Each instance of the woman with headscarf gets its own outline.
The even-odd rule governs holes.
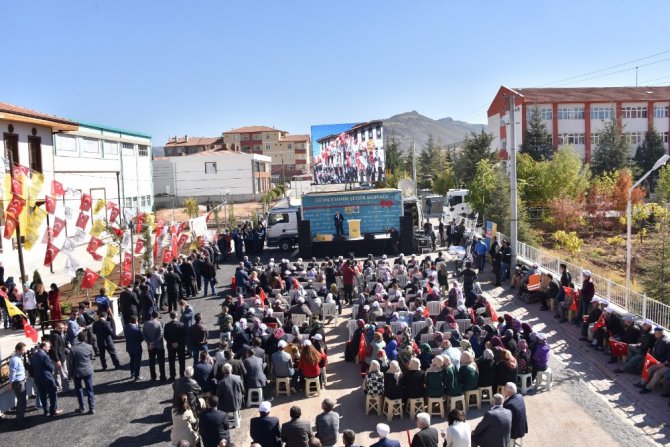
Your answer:
[[[476,390],[478,387],[479,374],[476,365],[472,356],[468,351],[464,351],[461,356],[460,366],[458,374],[458,379],[463,391],[469,391]]]
[[[537,333],[537,341],[532,354],[532,376],[534,380],[538,371],[546,371],[548,367],[549,356],[551,349],[549,345],[546,341],[547,338],[545,333]]]
[[[427,370],[430,366],[433,358],[432,350],[431,346],[427,343],[420,343],[420,352],[419,356],[420,366],[423,371]]]
[[[372,361],[376,361],[379,357],[379,352],[384,350],[386,345],[380,332],[375,331],[372,336],[372,341],[367,347],[366,354],[366,364],[370,365]]]
[[[483,352],[482,357],[477,360],[476,362],[479,374],[478,379],[478,387],[482,387],[495,386],[496,380],[496,373],[493,352],[489,349],[485,349]]]
[[[464,339],[460,341],[460,348],[462,352],[466,352],[470,354],[470,355],[473,359],[476,358],[475,354],[472,348],[470,341],[466,339]]]
[[[379,396],[384,395],[384,385],[385,379],[384,375],[381,371],[379,362],[373,360],[370,364],[368,371],[364,380],[363,390],[366,395]]]
[[[456,322],[456,320],[453,315],[448,315],[445,319],[445,321],[447,325],[450,330],[459,330],[458,325]]]
[[[365,320],[357,320],[356,324],[357,326],[352,335],[352,339],[347,343],[345,351],[345,361],[358,362],[358,354],[362,338],[365,325]]]
[[[433,348],[439,348],[444,340],[443,334],[440,332],[435,331],[433,339],[429,342],[429,345]]]
[[[417,344],[421,344],[422,335],[426,335],[433,334],[434,332],[434,328],[433,323],[431,318],[427,318],[426,321],[426,325],[419,331],[418,332],[414,338],[414,340]]]
[[[400,383],[402,375],[398,361],[390,361],[389,368],[384,375],[384,393],[385,397],[391,400],[402,399],[404,394],[404,391]]]
[[[444,373],[443,369],[444,363],[442,356],[437,355],[433,358],[430,366],[427,370],[425,375],[426,393],[426,397],[431,397],[435,398],[444,396],[444,390],[443,383]]]
[[[403,298],[402,296],[398,298],[398,302],[395,308],[396,311],[399,312],[403,311],[405,312],[409,311],[409,310],[406,304],[405,298]]]
[[[460,320],[470,319],[470,315],[465,305],[463,304],[459,304],[454,312],[454,318]]]
[[[421,370],[421,362],[414,356],[408,363],[408,370],[403,375],[400,380],[400,384],[404,391],[404,400],[408,399],[423,398],[425,391],[425,372]]]
[[[518,367],[518,374],[526,374],[531,373],[531,353],[528,348],[528,344],[525,339],[521,339],[517,344],[517,349],[514,355],[516,359]]]
[[[480,358],[484,350],[484,344],[483,340],[481,336],[481,328],[477,325],[473,325],[470,329],[471,334],[468,340],[470,343],[475,358]]]
[[[496,386],[504,386],[508,382],[516,382],[517,370],[517,362],[511,353],[512,352],[502,349],[502,359],[496,363],[495,369],[496,373]]]
[[[61,307],[60,300],[60,292],[58,287],[54,282],[50,286],[50,290],[48,296],[49,307],[50,313],[50,321],[57,321],[62,319]],[[9,280],[11,277],[7,279]]]
[[[449,290],[448,297],[448,307],[455,309],[458,305],[459,301],[463,301],[463,292],[459,285],[458,281],[452,281],[452,290]]]
[[[384,349],[385,349],[387,359],[390,362],[397,360],[398,354],[398,344],[396,340],[395,339],[391,339],[386,345]]]
[[[458,396],[462,395],[462,390],[460,384],[458,380],[458,373],[451,360],[448,356],[444,355],[440,355],[443,361],[443,386],[445,395],[450,396]]]
[[[516,341],[514,337],[514,332],[510,329],[506,329],[503,335],[502,340],[505,348],[510,351],[514,356],[515,354],[517,349],[517,345]]]
[[[407,345],[399,351],[397,360],[400,366],[402,372],[405,373],[409,368],[409,362],[414,358],[414,352],[411,345]]]

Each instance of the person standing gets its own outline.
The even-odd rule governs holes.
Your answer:
[[[493,404],[490,410],[485,413],[483,418],[473,431],[471,438],[473,442],[480,446],[493,447],[511,447],[511,439],[512,415],[510,410],[506,409],[502,406],[504,398],[500,393],[493,396]]]
[[[140,371],[142,352],[142,343],[144,339],[142,332],[139,327],[136,314],[129,317],[129,324],[124,327],[124,333],[126,341],[126,351],[128,352],[130,360],[130,376],[135,381],[141,380]]]
[[[122,315],[122,319],[124,327],[130,324],[130,320],[131,316],[135,315],[135,316],[139,315],[140,302],[138,296],[134,292],[132,286],[128,285],[121,293],[119,297],[119,301],[120,309]]]
[[[69,319],[67,321],[66,340],[69,345],[74,345],[78,342],[77,339],[78,334],[81,332],[81,328],[78,322],[79,312],[77,308],[72,308]]]
[[[283,424],[281,428],[281,440],[285,443],[285,447],[307,447],[309,441],[313,436],[309,422],[300,419],[301,415],[301,408],[297,406],[292,406],[290,409],[290,414],[291,420]]]
[[[9,365],[9,380],[16,398],[16,408],[15,412],[16,416],[16,422],[19,428],[25,427],[25,414],[27,398],[26,385],[26,381],[27,377],[23,359],[25,353],[26,347],[25,343],[20,342],[16,344],[14,355],[10,358]]]
[[[74,378],[75,386],[79,407],[75,412],[80,413],[84,413],[84,392],[86,393],[88,402],[89,414],[94,414],[95,406],[95,396],[93,390],[93,369],[92,362],[94,358],[94,354],[92,346],[86,343],[86,333],[80,332],[77,336],[78,343],[72,346],[70,356],[71,372]]]
[[[185,343],[186,333],[184,324],[177,319],[177,313],[174,311],[170,311],[170,317],[171,321],[166,324],[164,328],[164,336],[167,346],[169,370],[169,378],[172,382],[176,377],[175,360],[178,359],[179,363],[179,373],[180,377],[184,377],[185,363]]]
[[[376,431],[379,436],[380,440],[377,442],[371,445],[371,447],[402,447],[398,441],[387,439],[387,437],[390,433],[390,427],[386,424],[380,423],[376,425]]]
[[[344,216],[339,212],[341,211],[337,210],[334,216],[334,226],[335,224],[336,235],[344,235],[343,225],[344,221]]]
[[[206,259],[202,261],[200,269],[204,284],[203,297],[208,296],[208,284],[211,289],[211,293],[214,297],[216,294],[215,286],[216,284],[216,269],[214,265],[210,259]]]
[[[270,416],[271,407],[272,407],[270,402],[264,401],[259,406],[259,411],[260,415],[250,419],[250,435],[253,441],[264,447],[282,447],[279,418]]]
[[[235,413],[239,412],[242,406],[242,402],[244,397],[244,387],[242,379],[238,376],[232,373],[232,367],[229,363],[225,363],[222,368],[223,377],[218,382],[215,393],[219,400],[219,409],[227,413]]]
[[[55,366],[48,353],[51,348],[50,342],[45,341],[40,343],[37,351],[32,355],[30,364],[33,364],[34,378],[39,390],[40,400],[44,410],[44,415],[53,417],[62,414],[63,410],[57,408],[57,393],[56,382],[54,376]]]
[[[478,273],[482,274],[484,272],[484,268],[488,251],[488,247],[482,238],[478,238],[476,244],[475,242],[474,250],[477,257],[478,269]]]
[[[50,286],[50,290],[48,296],[50,315],[50,319],[52,322],[57,321],[62,319],[60,300],[60,292],[58,287],[54,282]]]
[[[159,368],[161,382],[166,380],[165,369],[164,338],[164,331],[163,326],[158,319],[159,315],[157,311],[154,310],[152,314],[152,319],[144,324],[142,331],[143,336],[148,348],[150,370],[151,380],[155,381],[157,376],[155,367],[157,361]]]
[[[439,435],[437,430],[430,426],[430,415],[426,413],[418,413],[416,416],[416,427],[420,430],[414,436],[411,443],[411,447],[438,447],[439,439]]]
[[[471,447],[471,431],[470,426],[466,421],[463,411],[456,409],[452,409],[448,415],[448,420],[449,426],[447,430],[442,433],[442,434],[445,439],[444,447]]]
[[[221,411],[217,408],[219,405],[219,398],[212,394],[207,401],[207,409],[200,414],[199,421],[199,432],[203,447],[219,447],[221,440],[226,440],[228,444],[230,443],[229,427],[228,422],[228,417],[225,412]]]
[[[157,307],[161,310],[165,310],[166,306],[166,298],[163,294],[162,291],[164,283],[163,274],[163,269],[161,266],[160,270],[155,266],[152,272],[148,279],[150,285],[153,291]]]
[[[174,267],[170,264],[167,268],[167,272],[165,273],[163,278],[166,286],[167,299],[168,311],[177,310],[177,304],[179,297],[180,290],[181,280],[180,276],[174,272]]]
[[[49,301],[49,296],[45,289],[43,284],[39,283],[36,287],[36,300],[39,314],[40,324],[42,328],[47,326],[48,317]]]
[[[440,244],[441,246],[445,246],[445,226],[442,220],[442,218],[438,218],[438,231],[440,238]]]
[[[27,315],[31,326],[35,326],[37,315],[37,302],[35,293],[32,289],[31,290],[26,282],[23,286],[23,309]]]
[[[55,382],[59,391],[69,389],[67,369],[67,343],[65,333],[65,325],[62,321],[55,324],[55,328],[49,336],[50,348],[49,355],[55,366],[54,375],[55,373]]]
[[[321,442],[324,447],[335,447],[338,442],[339,432],[339,421],[340,417],[338,413],[332,410],[336,404],[330,399],[325,399],[322,403],[322,407],[323,413],[316,416],[316,436]]]
[[[192,351],[191,353],[194,361],[194,367],[197,363],[200,351],[208,351],[208,332],[202,321],[202,316],[199,312],[194,315],[194,322],[195,324],[188,329],[188,335],[192,343],[191,347]]]
[[[117,356],[113,339],[113,330],[111,325],[107,320],[107,312],[103,312],[99,314],[99,319],[92,324],[92,329],[96,336],[97,340],[98,348],[100,355],[100,360],[103,370],[107,370],[107,365],[105,352],[109,353],[109,355],[113,364],[116,369],[120,369],[121,366]]]
[[[525,403],[522,395],[517,392],[516,384],[512,382],[509,382],[504,386],[503,393],[505,400],[503,407],[511,412],[512,416],[512,422],[510,435],[514,445],[516,444],[516,440],[522,439],[528,432],[528,426]]]

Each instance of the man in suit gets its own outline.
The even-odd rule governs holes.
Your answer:
[[[227,413],[233,413],[239,411],[242,407],[242,403],[244,396],[244,386],[240,377],[232,374],[232,368],[230,364],[224,364],[222,369],[223,375],[222,379],[218,382],[215,393],[219,400],[219,409]]]
[[[498,393],[493,396],[493,404],[490,410],[485,413],[483,418],[472,433],[472,442],[482,447],[511,447],[512,443],[511,438],[512,414],[510,410],[503,408],[504,397]]]
[[[344,216],[337,210],[334,216],[334,223],[336,231],[336,235],[344,235],[343,225],[344,221]]]
[[[168,265],[167,271],[164,275],[164,279],[166,287],[166,291],[168,299],[168,310],[173,311],[177,311],[177,303],[179,296],[180,291],[181,279],[179,275],[175,273],[172,265]]]
[[[285,443],[285,447],[307,447],[309,441],[313,436],[309,422],[300,419],[301,415],[301,409],[297,406],[292,406],[290,409],[290,414],[291,420],[283,424],[281,428],[281,440]]]
[[[172,382],[176,378],[175,359],[178,358],[179,364],[179,373],[180,377],[184,377],[185,363],[185,344],[186,332],[184,324],[178,320],[176,311],[170,311],[170,317],[171,321],[166,324],[164,328],[164,336],[167,346],[169,370],[169,377]]]
[[[136,314],[129,317],[129,324],[124,327],[124,333],[126,340],[126,351],[128,352],[130,359],[130,374],[134,381],[141,380],[140,371],[142,352],[142,343],[144,339],[142,332],[139,328]]]
[[[511,438],[514,442],[514,440],[523,438],[528,432],[528,426],[525,403],[522,395],[517,392],[516,384],[512,382],[508,382],[503,389],[503,393],[505,400],[503,407],[511,411],[512,415]]]
[[[55,368],[54,375],[56,386],[58,391],[62,390],[68,390],[69,388],[67,365],[67,345],[65,324],[62,322],[58,322],[49,336],[49,340],[51,348],[48,352],[49,356],[54,364]]]
[[[159,315],[155,309],[152,313],[152,319],[144,324],[142,331],[143,336],[148,347],[149,361],[151,378],[154,382],[157,378],[155,367],[158,361],[161,382],[166,380],[165,370],[164,337],[164,331],[163,326],[158,319]]]
[[[390,432],[390,427],[386,424],[381,423],[376,425],[376,430],[380,438],[379,441],[371,445],[371,447],[400,447],[400,443],[398,441],[386,439]]]
[[[264,447],[281,447],[282,445],[279,418],[269,416],[272,407],[270,402],[265,401],[260,404],[259,407],[260,416],[252,418],[250,421],[250,435],[253,441]]]
[[[316,416],[316,437],[320,440],[324,447],[335,447],[338,441],[339,429],[339,423],[340,417],[338,413],[332,410],[336,404],[330,399],[325,399],[322,403],[322,407],[323,413]]]
[[[199,433],[204,447],[218,447],[220,442],[224,439],[230,444],[230,439],[228,421],[228,417],[225,412],[218,410],[219,400],[217,396],[213,395],[208,398],[207,409],[199,416]]]
[[[71,374],[74,378],[75,386],[75,390],[78,398],[79,408],[74,411],[77,413],[84,413],[84,392],[86,393],[88,402],[89,414],[94,414],[95,404],[95,396],[93,390],[93,369],[92,362],[94,358],[94,352],[92,346],[86,343],[86,334],[82,331],[77,336],[78,343],[72,346],[70,354]]]
[[[416,416],[416,425],[419,430],[414,436],[412,440],[411,447],[438,447],[439,439],[439,435],[437,430],[430,426],[430,415],[426,413],[418,413]]]
[[[54,376],[55,366],[48,354],[51,347],[50,341],[43,341],[38,346],[38,350],[31,356],[31,364],[33,365],[34,379],[38,386],[40,396],[40,400],[43,406],[45,416],[54,416],[62,414],[63,410],[57,408],[57,395],[56,382]],[[49,405],[47,408],[47,396],[49,400]]]
[[[101,312],[97,321],[92,324],[92,329],[96,336],[102,369],[106,371],[107,367],[105,352],[108,352],[113,364],[116,369],[120,369],[121,367],[120,363],[116,354],[113,338],[113,330],[111,325],[107,320],[107,312]]]
[[[128,285],[119,296],[119,303],[123,321],[124,327],[130,324],[130,319],[132,315],[139,315],[140,302],[138,297],[133,291],[132,287]]]

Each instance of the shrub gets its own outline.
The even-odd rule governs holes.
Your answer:
[[[576,232],[567,232],[560,230],[552,234],[552,239],[555,243],[553,248],[560,249],[564,249],[571,253],[574,257],[579,254],[584,243],[584,241],[578,237]]]

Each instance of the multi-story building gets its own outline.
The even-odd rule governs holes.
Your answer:
[[[565,145],[571,145],[581,155],[585,162],[589,162],[597,141],[599,132],[607,121],[616,119],[629,143],[631,158],[644,138],[645,133],[652,128],[659,132],[667,150],[670,125],[670,86],[656,87],[559,88],[524,88],[512,89],[501,86],[488,110],[488,125],[494,136],[492,150],[499,152],[502,158],[507,158],[509,126],[509,96],[515,96],[515,140],[517,147],[522,144],[529,121],[533,113],[537,110],[553,140],[555,151]]]
[[[223,137],[190,137],[186,135],[183,137],[171,137],[164,147],[164,152],[165,156],[178,156],[191,155],[200,152],[207,151],[220,150],[224,148]]]

